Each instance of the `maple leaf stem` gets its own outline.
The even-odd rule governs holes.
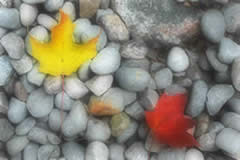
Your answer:
[[[62,90],[61,103],[60,112],[61,110],[61,119],[60,132],[60,137],[63,135],[61,133],[63,132],[61,132],[63,124],[63,120],[64,122],[63,118],[63,114],[64,100],[64,75],[61,75],[62,83]]]

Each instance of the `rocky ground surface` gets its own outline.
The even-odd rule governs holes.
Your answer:
[[[225,160],[240,159],[240,32],[240,5],[239,0],[113,0],[0,0],[0,160],[126,160]],[[64,78],[64,107],[61,111],[62,81],[60,76],[54,77],[38,72],[39,63],[31,56],[31,47],[28,39],[30,35],[44,43],[49,41],[51,28],[58,23],[59,9],[70,15],[76,26],[73,36],[74,40],[79,43],[85,43],[97,35],[102,30],[97,46],[98,54],[95,58],[87,62],[75,73]],[[188,93],[189,97],[186,113],[194,118],[197,122],[195,137],[200,144],[200,148],[188,148],[176,149],[154,142],[144,119],[144,111],[153,109],[159,97],[162,92],[175,93]]]

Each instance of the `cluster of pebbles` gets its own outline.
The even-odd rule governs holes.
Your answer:
[[[179,7],[184,11],[190,8],[182,8],[183,4],[174,0],[162,1],[146,0],[137,1],[115,0],[0,0],[0,160],[27,160],[160,160],[227,160],[240,159],[240,44],[239,34],[240,30],[240,3],[223,0],[217,0],[199,15],[190,17],[186,14],[176,16]],[[60,76],[55,77],[38,72],[39,63],[31,56],[31,46],[29,42],[29,34],[43,43],[50,41],[51,28],[57,25],[59,17],[59,8],[68,14],[76,25],[73,35],[73,40],[77,43],[85,43],[97,36],[102,31],[97,44],[98,53],[96,57],[83,64],[76,73],[64,78],[64,90],[62,90],[63,82]],[[159,97],[164,91],[169,94],[184,93],[189,94],[189,101],[185,112],[197,121],[195,136],[200,144],[200,148],[187,148],[175,149],[159,143],[152,138],[144,118],[144,110],[153,110]],[[197,37],[204,45],[194,46],[183,43],[186,39],[191,40],[198,34],[203,35],[204,39]],[[159,23],[152,22],[151,16],[154,12],[158,15],[158,8],[164,8],[162,18],[154,17]],[[130,13],[131,8],[143,8],[147,6],[151,8]],[[186,20],[175,20],[178,16]],[[146,19],[147,23],[140,21]],[[172,20],[176,24],[170,24]]]

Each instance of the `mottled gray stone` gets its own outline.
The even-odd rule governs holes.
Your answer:
[[[20,11],[20,15],[21,23],[25,26],[29,26],[33,24],[37,16],[38,12],[38,8],[35,6],[24,3],[22,3],[19,9]]]
[[[38,24],[39,24],[45,27],[50,30],[52,28],[57,25],[57,21],[53,18],[50,16],[46,14],[45,14],[42,13],[38,15],[37,20]]]
[[[61,111],[57,109],[53,109],[49,115],[48,124],[50,128],[54,131],[59,131],[61,128],[61,126],[63,122],[66,117],[67,113],[63,111]]]
[[[50,12],[58,11],[63,5],[64,1],[65,0],[46,0],[44,4],[45,9]]]
[[[0,121],[0,139],[2,142],[6,142],[7,141],[14,135],[14,129],[13,127],[7,119],[5,119],[1,118]]]
[[[139,101],[137,101],[132,104],[126,107],[125,111],[128,115],[137,120],[141,120],[144,119],[144,110],[142,106],[137,102]]]
[[[59,146],[56,145],[46,144],[44,146],[43,144],[40,148],[39,146],[37,157],[38,157],[38,160],[48,160],[52,158],[57,158],[59,157],[61,153],[60,154],[60,150]]]
[[[15,98],[11,98],[10,103],[9,101],[8,117],[8,118],[12,123],[17,124],[24,120],[27,115],[27,111],[26,104],[23,102]]]
[[[5,93],[4,92],[0,92],[0,113],[5,114],[7,113],[8,109],[8,99]]]
[[[24,54],[22,58],[18,60],[15,60],[11,59],[10,61],[12,65],[12,66],[19,75],[22,75],[30,71],[31,71],[31,70],[33,66],[33,62],[32,60],[28,55]]]
[[[165,149],[160,152],[159,152],[158,156],[158,160],[164,159],[165,160],[185,160],[185,157],[186,153],[185,149],[178,149],[168,148],[166,149]]]
[[[232,82],[234,86],[236,89],[236,90],[240,91],[240,58],[236,58],[233,62],[231,76]]]
[[[36,120],[34,118],[30,117],[28,118],[27,118],[18,125],[17,124],[15,131],[17,136],[18,135],[24,135],[28,134],[31,129],[35,126],[36,122]]]
[[[58,109],[67,110],[65,111],[71,110],[72,106],[72,105],[74,102],[74,100],[69,97],[68,94],[61,92],[59,93],[55,96],[55,105]],[[63,102],[64,102],[62,105],[62,96],[63,98]]]
[[[235,33],[235,32],[239,31],[240,27],[240,17],[239,19],[240,15],[240,4],[234,3],[230,3],[224,7],[223,11],[225,19],[226,25],[226,30],[231,33]]]
[[[23,159],[26,160],[37,160],[37,154],[39,147],[40,146],[34,143],[31,143],[31,142],[24,148],[23,155]]]
[[[51,95],[59,93],[62,89],[62,83],[63,81],[61,76],[48,76],[44,81],[43,85],[46,92],[47,93]]]
[[[116,143],[112,143],[114,144],[110,144],[109,147],[109,159],[112,160],[125,160],[124,157],[125,159],[124,155],[125,147],[123,145]]]
[[[139,103],[147,110],[153,110],[151,109],[155,108],[156,105],[159,98],[159,96],[157,92],[155,90],[151,89],[147,88],[149,89],[147,89],[143,92],[140,93],[140,98]]]
[[[64,143],[62,147],[62,151],[64,156],[67,160],[84,160],[85,156],[84,151],[85,151],[84,147],[77,143],[73,142],[67,142],[65,143]]]
[[[126,149],[125,154],[126,159],[129,160],[148,160],[149,155],[144,146],[141,142],[136,142],[134,143]]]
[[[154,78],[156,82],[157,88],[160,89],[164,89],[171,85],[173,80],[173,75],[170,69],[166,68],[165,68],[163,69],[162,69],[155,73]]]
[[[94,142],[89,143],[86,149],[86,153],[85,160],[96,160],[94,159],[103,160],[108,160],[109,154],[109,150],[107,146],[103,143],[98,141],[94,141]]]
[[[225,112],[222,117],[221,120],[222,124],[223,123],[226,128],[230,128],[234,129],[238,131],[240,131],[240,124],[238,123],[240,119],[240,115],[233,112]]]
[[[39,64],[35,64],[30,72],[28,72],[27,77],[28,81],[33,84],[39,86],[41,86],[43,83],[46,76],[47,75],[39,71]]]
[[[2,86],[6,85],[9,81],[13,73],[13,69],[10,63],[8,58],[6,57],[8,56],[0,56],[0,86]]]
[[[2,27],[8,29],[15,29],[20,28],[21,24],[20,23],[20,16],[18,10],[13,8],[7,8],[1,7],[0,10],[0,27]]]
[[[117,138],[117,142],[120,143],[124,143],[128,141],[132,136],[135,136],[133,135],[137,132],[138,124],[135,120],[131,120],[131,121],[127,129],[125,129],[123,133],[119,136]]]
[[[28,141],[27,136],[15,136],[6,143],[6,148],[9,155],[13,156],[17,154],[23,150],[29,142],[29,139]]]

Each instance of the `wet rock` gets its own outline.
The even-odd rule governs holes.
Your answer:
[[[107,160],[109,156],[109,150],[107,146],[103,143],[98,141],[94,141],[94,142],[89,143],[87,147],[86,152],[85,160],[92,160],[96,159],[101,160]]]
[[[219,11],[214,9],[209,9],[211,10],[206,11],[202,17],[201,22],[201,28],[205,37],[210,41],[214,43],[219,43],[224,36],[225,30],[225,23],[223,14]]]
[[[181,43],[186,40],[190,40],[199,33],[199,23],[198,14],[200,13],[198,10],[191,7],[188,8],[178,4],[175,0],[170,0],[162,2],[163,1],[152,1],[144,0],[140,2],[136,1],[120,0],[112,0],[111,4],[113,9],[123,20],[134,38],[140,37],[147,40],[151,43],[172,44],[176,45]]]
[[[221,84],[217,84],[210,88],[207,95],[207,105],[208,113],[211,115],[215,115],[220,111],[223,106],[233,95],[234,94],[234,90],[232,86],[230,85]]]
[[[11,125],[7,119],[1,118],[0,121],[0,139],[2,142],[6,142],[7,141],[14,135],[14,129],[12,125]]]
[[[29,142],[29,141],[26,136],[16,136],[14,137],[7,142],[6,145],[7,153],[8,151],[9,155],[13,156],[17,154],[23,150]]]

